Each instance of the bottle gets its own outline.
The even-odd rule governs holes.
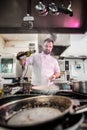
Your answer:
[[[22,59],[30,56],[31,54],[36,52],[36,50],[32,50],[24,52],[19,52],[16,57],[18,59],[16,60],[21,60]]]
[[[30,92],[30,83],[28,81],[24,80],[23,76],[20,80],[20,87],[22,88],[23,94],[29,94]]]
[[[34,50],[29,50],[31,51],[26,51],[25,54],[28,58],[31,54],[37,52]]]

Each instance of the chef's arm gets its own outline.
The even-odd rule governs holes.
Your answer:
[[[54,81],[56,79],[60,77],[60,72],[55,72],[49,79],[51,80],[49,81]]]
[[[55,79],[60,77],[60,72],[55,72],[53,75]]]

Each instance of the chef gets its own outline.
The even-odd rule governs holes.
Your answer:
[[[54,86],[54,81],[55,79],[60,77],[60,69],[57,59],[52,56],[51,53],[53,48],[54,42],[51,38],[46,38],[48,39],[45,39],[42,45],[42,51],[41,53],[37,53],[31,54],[31,56],[25,58],[27,59],[23,59],[20,61],[22,65],[23,66],[27,67],[28,65],[32,65],[32,78],[31,82],[32,86],[32,92],[35,91],[35,90],[41,92],[39,93],[49,94],[53,94],[57,92],[58,90],[59,92],[59,87],[55,85]]]

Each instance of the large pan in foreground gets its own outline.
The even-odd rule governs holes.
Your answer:
[[[29,97],[25,98],[8,102],[0,106],[0,123],[1,127],[3,127],[11,129],[15,129],[28,128],[30,130],[38,129],[38,130],[42,128],[47,129],[51,129],[55,127],[59,124],[60,124],[63,119],[65,118],[72,108],[72,103],[71,99],[64,96],[47,95],[49,96],[41,95],[43,96],[39,96]]]

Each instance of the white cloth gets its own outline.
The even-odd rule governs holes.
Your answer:
[[[32,79],[31,83],[32,85],[49,86],[53,84],[54,83],[49,81],[49,77],[51,76],[56,72],[60,72],[60,70],[59,65],[57,61],[54,57],[49,54],[47,55],[42,52],[43,53],[33,54],[29,57],[26,59],[26,65],[27,65],[31,64],[32,66]]]

